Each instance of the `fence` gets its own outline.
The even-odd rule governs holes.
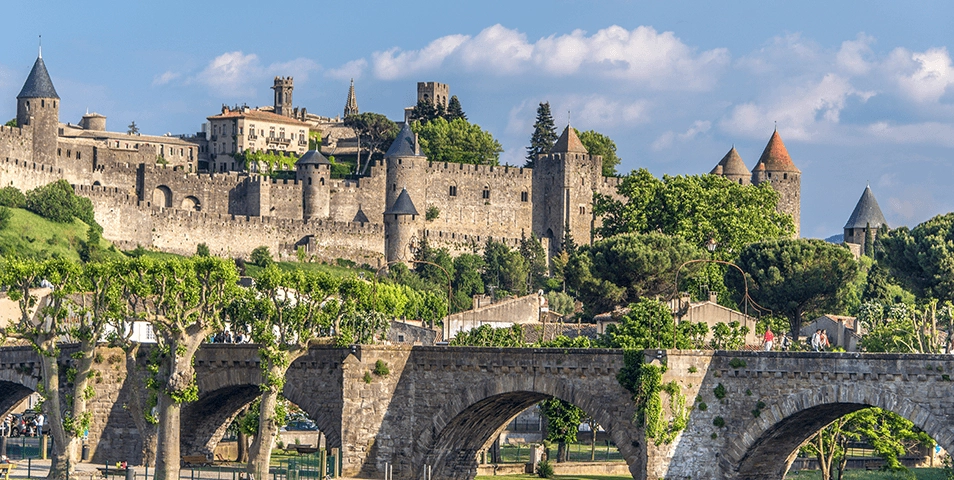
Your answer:
[[[324,450],[320,450],[316,453],[279,461],[277,465],[270,466],[269,480],[290,480],[309,479],[320,480],[339,477],[340,468],[340,456],[328,455]],[[242,480],[248,477],[246,472],[245,465],[213,465],[181,468],[179,475],[180,480]],[[113,465],[107,464],[97,469],[105,480],[151,480],[155,472],[152,467],[123,469]],[[332,449],[336,454],[338,449]]]
[[[567,445],[568,452],[567,460],[573,462],[608,461],[620,461],[624,459],[613,442],[605,441],[592,445],[588,443],[573,443]],[[524,444],[506,444],[500,445],[498,463],[528,463],[530,459],[532,446]],[[557,459],[558,446],[554,444],[547,450],[547,458],[553,460]],[[492,460],[492,452],[488,452],[487,459],[489,464]]]

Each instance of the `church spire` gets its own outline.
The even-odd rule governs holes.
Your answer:
[[[358,106],[356,99],[355,91],[354,86],[354,81],[352,77],[344,112],[344,116],[354,115],[359,113]]]

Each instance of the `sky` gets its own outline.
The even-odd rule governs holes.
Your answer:
[[[954,2],[811,1],[655,2],[629,1],[525,0],[465,2],[378,1],[192,2],[68,2],[39,0],[2,4],[7,41],[0,51],[0,118],[15,118],[15,99],[34,62],[42,35],[43,57],[61,99],[60,121],[77,123],[87,110],[108,116],[108,129],[122,131],[133,120],[145,134],[193,133],[224,104],[271,105],[273,76],[295,77],[294,104],[324,116],[341,115],[352,77],[361,111],[374,111],[401,121],[404,107],[415,104],[417,81],[447,82],[471,120],[492,133],[504,147],[500,162],[522,166],[538,103],[549,101],[559,131],[569,122],[580,130],[596,130],[611,137],[618,146],[621,173],[644,167],[657,176],[708,173],[733,145],[751,170],[776,126],[797,167],[802,171],[801,236],[823,238],[840,233],[866,185],[870,185],[891,227],[914,225],[954,209],[954,67],[952,63]]]

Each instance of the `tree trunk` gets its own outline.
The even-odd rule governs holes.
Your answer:
[[[151,390],[138,387],[145,384],[145,378],[137,360],[140,344],[134,344],[131,348],[125,349],[127,375],[127,379],[133,387],[129,389],[130,409],[133,422],[140,434],[142,441],[142,466],[155,466],[157,441],[158,430],[156,425],[146,421],[146,407]]]
[[[261,396],[258,433],[254,438],[249,453],[249,459],[247,471],[254,480],[268,479],[268,469],[270,461],[271,448],[274,437],[280,428],[275,420],[275,413],[279,392],[274,389],[267,389]],[[277,370],[279,374],[283,373],[281,368],[272,367],[270,373],[275,374]]]
[[[249,462],[249,447],[248,436],[243,432],[240,429],[237,433],[237,455],[236,462],[243,463]]]
[[[180,423],[181,405],[174,400],[169,394],[163,391],[159,393],[159,411],[160,418],[158,435],[155,480],[178,480],[180,467]]]
[[[591,461],[595,461],[595,445],[597,437],[597,424],[594,422],[590,422],[591,436]]]
[[[567,443],[562,440],[558,442],[557,461],[558,463],[562,463],[567,461]]]
[[[70,456],[70,446],[63,423],[62,409],[60,401],[59,382],[59,367],[57,358],[41,353],[41,367],[42,383],[45,390],[43,409],[48,419],[53,442],[51,465],[47,479],[66,480],[69,475],[69,471],[75,463],[75,457]],[[55,351],[52,349],[40,348],[44,351]],[[46,347],[47,342],[37,342]]]

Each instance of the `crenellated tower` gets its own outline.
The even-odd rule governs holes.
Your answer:
[[[272,88],[274,91],[274,113],[280,115],[288,117],[292,117],[294,113],[292,97],[294,88],[293,77],[284,77],[276,76],[274,80],[274,84]]]
[[[773,133],[758,162],[752,171],[751,183],[755,185],[768,182],[779,195],[778,211],[788,214],[792,217],[795,229],[794,234],[795,238],[800,237],[800,171],[794,164],[776,128]]]
[[[590,244],[594,219],[592,209],[594,191],[602,178],[602,156],[590,155],[572,127],[568,125],[548,154],[537,156],[532,173],[533,207],[533,232],[544,242],[549,244],[549,254],[558,253],[567,234],[567,227],[576,244]]]
[[[56,92],[40,52],[28,77],[17,97],[17,122],[19,126],[24,127],[28,126],[32,129],[33,149],[33,161],[49,165],[55,164],[56,158],[55,154],[59,129],[59,102],[60,98]]]

